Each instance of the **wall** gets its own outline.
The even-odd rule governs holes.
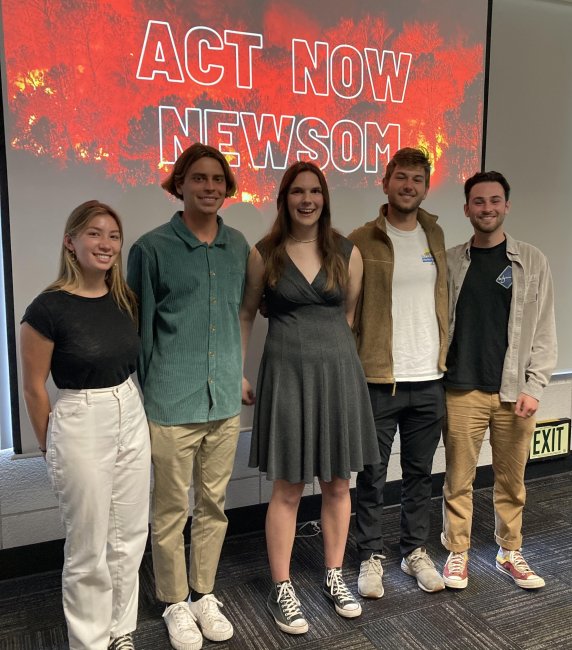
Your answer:
[[[12,460],[10,450],[0,452],[0,550],[64,538],[56,502],[49,485],[43,459],[38,457]],[[269,502],[271,485],[258,471],[247,467],[250,439],[250,432],[241,432],[233,475],[228,489],[227,502],[228,509]],[[572,417],[572,381],[555,378],[547,389],[538,414],[539,420]],[[399,449],[398,438],[392,453],[388,475],[388,481],[400,480]],[[444,449],[440,444],[435,457],[433,469],[434,473],[445,472]],[[484,444],[479,463],[487,466],[491,461],[489,444]],[[320,493],[317,483],[313,486],[307,486],[305,494]],[[354,475],[352,486],[356,483]],[[190,494],[191,509],[193,501]]]
[[[572,274],[572,227],[570,217],[570,180],[572,176],[572,33],[572,3],[555,0],[493,0],[493,10],[486,160],[486,169],[497,169],[505,174],[512,187],[511,210],[505,222],[507,230],[515,237],[534,244],[548,255],[554,281],[556,300],[556,317],[559,340],[559,369],[572,369],[572,338],[569,334],[572,315],[572,292],[569,287]]]
[[[486,167],[504,171],[513,187],[513,209],[507,220],[512,234],[545,248],[547,227],[551,215],[565,216],[569,210],[568,186],[572,177],[571,60],[572,6],[544,0],[494,0],[489,109]],[[56,503],[49,487],[42,458],[28,458],[12,462],[10,452],[1,452],[0,457],[0,550],[60,538],[62,534]],[[271,485],[254,470],[247,467],[250,433],[241,433],[236,465],[228,493],[228,508],[268,502]],[[538,416],[539,420],[572,417],[572,379],[555,377],[546,391]],[[569,276],[558,282],[557,306],[570,304]],[[391,459],[388,481],[400,479],[398,440]],[[441,445],[435,457],[434,473],[444,472],[444,453]],[[517,216],[525,210],[538,216],[538,220],[529,219],[524,226]],[[555,280],[561,278],[561,259],[551,259]],[[481,465],[490,464],[490,447],[484,444],[480,460]],[[572,227],[562,231],[561,236],[571,250]],[[560,345],[571,347],[572,341],[561,334]],[[549,126],[558,137],[546,137],[545,129]],[[318,490],[310,485],[308,493]]]

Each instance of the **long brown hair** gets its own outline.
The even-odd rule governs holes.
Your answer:
[[[123,243],[123,229],[121,220],[116,212],[109,206],[94,199],[81,204],[72,211],[66,223],[64,234],[72,238],[78,235],[89,226],[92,219],[99,216],[110,216],[116,221],[119,231],[122,245]],[[137,301],[134,293],[125,282],[122,269],[121,250],[115,263],[106,274],[105,281],[114,300],[120,309],[127,312],[133,320],[137,322]],[[47,287],[46,291],[60,290],[64,287],[72,289],[77,288],[80,284],[82,271],[74,254],[62,242],[58,278]]]
[[[321,187],[323,198],[323,207],[318,223],[318,244],[326,274],[326,282],[325,289],[330,291],[338,287],[345,287],[348,279],[348,272],[346,264],[338,246],[338,242],[341,235],[332,227],[331,222],[330,200],[328,187],[323,173],[314,163],[307,161],[300,161],[291,165],[285,172],[280,185],[277,200],[277,216],[269,234],[262,240],[265,260],[265,281],[270,287],[275,287],[283,272],[287,257],[286,250],[286,243],[291,230],[291,216],[288,211],[287,200],[288,193],[298,174],[308,171],[316,175]]]

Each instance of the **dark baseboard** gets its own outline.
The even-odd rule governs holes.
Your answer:
[[[37,574],[62,568],[64,539],[7,549],[0,551],[0,580]],[[267,507],[266,503],[228,510],[228,535],[241,535],[263,530]],[[572,471],[572,454],[565,457],[542,462],[529,463],[526,470],[525,479],[529,480]],[[304,522],[320,519],[321,495],[303,496],[298,513],[298,522]],[[400,503],[401,481],[394,481],[386,484],[384,496],[385,505],[389,507]],[[477,470],[474,488],[479,489],[493,486],[493,476],[492,466],[480,466]],[[441,496],[445,473],[433,474],[433,497]],[[190,528],[190,519],[185,529],[185,539],[188,544]],[[351,489],[352,512],[355,508],[355,489]],[[151,550],[148,543],[147,551]]]

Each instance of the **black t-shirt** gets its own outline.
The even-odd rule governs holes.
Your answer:
[[[454,336],[448,354],[445,381],[447,387],[465,390],[479,390],[497,393],[500,389],[504,360],[508,344],[508,324],[512,291],[512,265],[506,254],[506,240],[493,248],[470,248],[471,260],[456,305]]]
[[[135,371],[139,347],[139,339],[135,324],[127,313],[118,308],[110,293],[98,298],[88,298],[61,291],[49,291],[41,294],[29,305],[22,319],[44,336],[54,342],[51,371],[56,386],[61,389],[75,389],[104,388],[121,384]]]

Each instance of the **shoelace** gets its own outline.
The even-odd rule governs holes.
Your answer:
[[[509,560],[511,560],[516,569],[521,573],[535,575],[534,571],[530,568],[528,564],[519,551],[512,551],[512,558],[509,554]]]
[[[420,553],[409,556],[409,562],[412,566],[415,571],[419,571],[424,568],[435,569],[435,565],[430,558],[425,552]]]
[[[327,575],[326,584],[329,589],[332,596],[338,596],[341,603],[348,602],[355,602],[355,599],[349,590],[343,579],[342,574],[340,569],[336,568],[337,569],[328,569]]]
[[[201,608],[203,613],[207,619],[209,624],[211,625],[216,622],[224,622],[222,615],[218,608],[223,606],[221,602],[217,600],[213,594],[209,594],[202,597],[201,602]]]
[[[114,638],[109,648],[113,650],[134,650],[134,647],[131,634],[127,634]]]
[[[174,616],[177,627],[180,631],[183,631],[193,629],[192,625],[189,621],[189,616],[192,621],[196,620],[189,607],[184,603],[177,603],[169,607],[170,612],[172,612]]]
[[[464,553],[457,553],[453,552],[448,559],[447,564],[449,574],[461,574],[463,571],[465,563],[465,558]]]
[[[372,572],[376,573],[381,576],[383,572],[381,564],[381,560],[386,558],[384,555],[378,554],[372,554],[368,560],[366,564],[365,569],[366,574]]]
[[[293,587],[290,581],[285,581],[280,584],[280,586],[277,598],[277,602],[280,606],[282,611],[288,620],[290,620],[296,616],[302,616],[300,608],[300,602],[297,598]]]

